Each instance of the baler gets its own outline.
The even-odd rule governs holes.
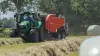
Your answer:
[[[56,17],[56,15],[54,14],[49,14],[46,16],[45,23],[45,28],[49,33],[50,35],[51,33],[51,36],[60,40],[60,39],[64,39],[67,35],[68,37],[68,25],[69,24],[65,23],[65,19],[64,18]]]
[[[64,19],[65,18],[56,17],[56,15],[55,14],[41,15],[38,13],[36,13],[24,12],[25,13],[17,14],[14,16],[16,20],[16,29],[13,29],[13,30],[10,35],[12,37],[20,37],[27,42],[35,42],[44,41],[44,36],[46,32],[48,34],[55,38],[61,40],[59,39],[64,39],[68,34],[68,29],[67,31],[68,27],[69,26],[66,26]],[[24,15],[32,15],[31,20],[29,21],[24,19]],[[48,38],[47,36],[46,38]]]

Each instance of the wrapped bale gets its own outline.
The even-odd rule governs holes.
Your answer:
[[[92,25],[88,27],[87,31],[87,35],[90,36],[96,36],[100,35],[100,26],[98,25]]]

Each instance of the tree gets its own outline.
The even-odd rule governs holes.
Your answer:
[[[40,0],[39,2],[38,0],[39,8],[40,10],[47,13],[54,13],[59,15],[63,15],[66,19],[67,23],[68,22],[70,30],[69,31],[77,33],[75,32],[79,32],[83,30],[81,27],[82,26],[84,22],[85,22],[87,21],[83,19],[86,18],[77,10],[75,10],[74,5],[75,1],[74,3],[74,0]],[[77,5],[80,6],[80,4]],[[77,1],[78,1],[79,0],[77,0]],[[76,30],[77,29],[79,30]]]
[[[90,23],[91,24],[95,24],[100,22],[99,18],[100,18],[99,14],[100,15],[99,11],[100,13],[100,3],[99,5],[100,1],[98,0],[72,0],[72,6],[73,10],[74,10],[86,17],[87,17],[86,21],[87,19]]]
[[[54,13],[59,15],[60,14],[64,14],[66,12],[64,11],[67,6],[69,6],[70,0],[41,0],[39,1],[38,2],[40,11],[42,11],[48,13]]]
[[[25,6],[31,2],[33,0],[2,0],[4,1],[0,2],[0,7],[1,11],[6,12],[6,10],[11,10],[12,11],[13,9],[13,12],[16,8],[17,12],[21,12],[21,11],[23,8]]]
[[[2,18],[3,24],[3,28],[13,28],[15,25],[15,20],[12,18],[6,19],[8,18],[4,18],[3,20]]]
[[[1,18],[0,21],[0,27],[2,27],[3,23]]]

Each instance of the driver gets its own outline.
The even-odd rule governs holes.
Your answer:
[[[27,21],[29,21],[30,23],[31,19],[29,16],[30,15],[25,14],[24,16],[24,20]]]
[[[35,21],[32,16],[32,14],[29,15],[27,14],[24,15],[24,20],[27,21],[29,21],[32,28],[34,21],[35,23]]]

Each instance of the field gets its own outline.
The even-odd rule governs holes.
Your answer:
[[[72,37],[68,37],[64,40],[58,41],[50,41],[35,43],[22,43],[24,42],[14,44],[10,45],[8,45],[4,46],[6,45],[0,46],[0,55],[5,56],[17,56],[19,53],[19,56],[21,55],[22,56],[32,56],[30,55],[36,56],[34,55],[41,56],[39,55],[43,56],[49,56],[47,55],[56,56],[54,55],[59,56],[77,56],[78,55],[78,51],[77,53],[80,44],[84,37],[85,36],[70,36]],[[16,42],[18,40],[14,41]],[[1,39],[3,39],[2,37]],[[9,39],[8,37],[7,39]],[[28,55],[27,53],[28,51]],[[19,39],[18,41],[19,42]],[[42,52],[42,55],[41,54]]]
[[[0,56],[32,56],[30,55],[35,56],[78,56],[78,51],[80,44],[84,38],[86,36],[72,36],[66,37],[66,39],[58,41],[48,41],[36,43],[24,43],[24,41],[20,38],[9,38],[9,33],[11,29],[0,29],[1,32],[0,35],[1,33],[0,38],[1,36],[0,41]]]
[[[68,55],[65,56],[78,56],[78,51],[72,53]]]

